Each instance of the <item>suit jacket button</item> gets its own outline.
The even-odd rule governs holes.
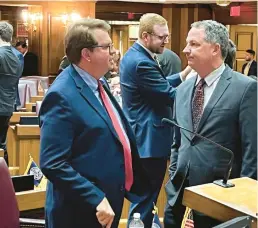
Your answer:
[[[124,187],[123,184],[120,188],[120,191],[124,191]]]

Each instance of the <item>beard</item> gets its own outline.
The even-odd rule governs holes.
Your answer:
[[[160,46],[159,47],[149,46],[148,50],[149,49],[152,53],[158,54],[162,54],[164,50],[165,49]]]

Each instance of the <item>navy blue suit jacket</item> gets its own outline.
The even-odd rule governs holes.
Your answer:
[[[135,133],[138,147],[141,158],[156,157],[165,157],[169,155],[172,142],[172,132],[170,127],[164,126],[161,122],[162,118],[172,118],[172,107],[174,98],[176,91],[175,87],[179,85],[181,81],[179,74],[168,78],[172,80],[167,80],[160,68],[148,52],[136,42],[127,52],[121,61],[120,68],[120,76],[121,90],[123,105],[123,109]]]
[[[46,94],[40,110],[41,143],[40,150],[40,166],[44,174],[50,181],[48,185],[45,212],[46,210],[46,222],[48,228],[97,227],[101,227],[96,218],[96,208],[105,196],[110,204],[116,215],[112,227],[117,227],[121,213],[124,197],[136,202],[146,193],[148,186],[146,179],[139,163],[139,156],[137,151],[133,133],[118,104],[107,89],[105,87],[107,93],[120,115],[130,142],[132,154],[134,178],[134,182],[130,192],[126,192],[124,186],[125,181],[124,160],[122,145],[113,127],[111,120],[103,107],[92,91],[75,70],[71,64],[57,78]]]

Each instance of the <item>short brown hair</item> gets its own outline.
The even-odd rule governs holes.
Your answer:
[[[140,19],[139,30],[139,38],[143,37],[142,36],[142,33],[145,32],[149,33],[153,33],[153,29],[154,25],[166,25],[167,23],[166,19],[159,15],[160,14],[150,13],[146,13],[148,14],[144,14]]]
[[[94,45],[97,45],[97,42],[94,36],[93,31],[96,29],[100,29],[108,32],[110,29],[110,25],[105,22],[105,21],[97,19],[84,18],[77,21],[70,25],[65,36],[65,52],[69,61],[72,63],[76,64],[80,62],[81,56],[81,51],[83,48],[90,47]]]

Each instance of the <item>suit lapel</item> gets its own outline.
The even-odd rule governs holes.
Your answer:
[[[156,64],[158,68],[161,73],[162,77],[165,78],[163,70],[161,68],[157,63],[152,57],[141,45],[136,42],[135,42],[132,47],[133,48],[142,53],[151,61]]]
[[[110,118],[107,113],[105,109],[100,103],[92,91],[77,72],[72,65],[71,65],[69,70],[71,75],[72,76],[79,91],[82,96],[89,104],[99,115],[106,123],[111,131],[115,137],[119,140],[118,136],[114,128]]]
[[[192,98],[195,86],[195,83],[197,78],[196,76],[190,79],[187,80],[189,80],[189,84],[187,89],[186,87],[186,105],[185,103],[187,118],[188,116],[187,122],[187,126],[186,126],[189,130],[193,131],[192,113]],[[190,135],[192,134],[190,133],[189,133]],[[191,79],[191,83],[190,81]]]
[[[231,70],[227,65],[226,68],[222,74],[216,87],[212,94],[212,95],[205,108],[199,124],[197,130],[199,133],[203,126],[210,114],[214,107],[217,103],[229,85],[230,83],[231,82],[227,79],[231,78],[231,76],[229,72]]]

